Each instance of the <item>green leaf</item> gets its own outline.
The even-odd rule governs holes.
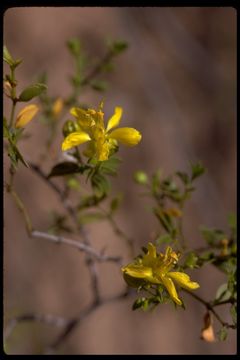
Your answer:
[[[226,340],[228,335],[227,329],[224,325],[217,334],[220,341],[224,341]]]
[[[143,296],[142,298],[139,298],[135,300],[132,306],[132,310],[135,310],[141,308],[146,300]]]
[[[104,161],[101,162],[101,166],[100,168],[103,173],[110,175],[115,175],[117,174],[117,170],[120,163],[121,163],[121,159],[120,159],[116,157],[110,157],[108,160]]]
[[[200,267],[207,263],[213,263],[215,259],[215,257],[214,253],[210,250],[211,251],[206,251],[199,256],[198,260],[197,265]]]
[[[223,232],[222,230],[216,229],[212,229],[202,226],[200,227],[200,231],[202,235],[206,241],[210,246],[214,246],[218,245],[219,241],[225,238],[226,236]]]
[[[80,212],[78,215],[78,217],[79,223],[84,224],[88,224],[93,222],[105,220],[106,218],[107,217],[103,214],[99,212],[85,213],[84,214]]]
[[[18,101],[26,102],[37,96],[38,96],[44,91],[48,88],[47,87],[46,85],[41,83],[39,83],[29,86],[23,90],[19,97]]]
[[[79,165],[73,162],[63,162],[56,164],[51,170],[51,171],[48,176],[48,178],[67,175],[78,173],[82,173],[86,170],[90,168],[89,167],[88,165]]]
[[[110,188],[110,184],[106,178],[102,175],[98,173],[95,173],[91,178],[91,183],[94,190],[97,196],[100,196],[105,195],[109,192]]]
[[[184,172],[178,171],[177,170],[176,174],[182,181],[185,185],[189,184],[190,180],[188,174]]]
[[[102,196],[92,195],[84,197],[78,205],[77,207],[79,211],[80,210],[86,208],[92,207],[96,206],[105,199],[106,195],[104,194],[100,195]]]
[[[237,305],[235,304],[233,305],[232,305],[230,309],[230,313],[232,317],[232,320],[235,325],[237,324]]]
[[[22,162],[23,165],[29,168],[29,166],[27,162],[24,159],[22,155],[17,147],[11,139],[9,136],[9,143],[8,154],[14,167],[16,168],[18,164],[18,161]]]
[[[164,234],[160,236],[156,239],[156,244],[160,246],[161,245],[165,243],[170,243],[174,240],[172,238],[169,234]]]
[[[160,183],[161,175],[162,173],[160,169],[159,169],[153,174],[152,178],[152,182],[151,186],[153,194],[158,194],[159,192]]]
[[[107,82],[98,80],[92,80],[90,84],[92,88],[93,89],[97,91],[102,92],[107,90]]]
[[[122,200],[122,196],[120,195],[119,195],[114,198],[112,200],[110,204],[110,206],[111,214],[112,214],[118,209],[120,204]]]
[[[197,262],[198,264],[198,259],[197,255],[193,252],[190,252],[187,257],[184,263],[184,266],[188,268],[194,268],[198,267]]]
[[[77,38],[72,38],[67,41],[67,46],[69,50],[72,54],[72,55],[77,56],[79,56],[81,52],[81,46],[82,48],[80,40]]]
[[[14,66],[15,61],[14,60],[8,50],[6,46],[4,44],[3,49],[3,59],[10,67]]]
[[[228,284],[226,283],[224,284],[222,284],[218,289],[216,293],[215,300],[218,302],[229,300],[231,297],[231,293],[228,289]]]
[[[203,174],[206,170],[200,162],[197,163],[193,164],[191,164],[192,175],[191,178],[192,181]]]
[[[167,214],[163,212],[160,208],[154,208],[153,211],[156,216],[165,230],[170,233],[172,232],[174,228],[171,217]]]
[[[236,228],[237,223],[236,214],[234,213],[230,213],[228,216],[228,223],[230,228],[235,230]]]
[[[7,120],[4,116],[3,118],[3,135],[5,138],[9,138],[9,136],[10,136],[8,127],[7,122]]]
[[[117,55],[125,51],[128,47],[128,43],[125,41],[119,40],[117,41],[111,42],[109,45],[110,50],[111,50],[114,55]]]

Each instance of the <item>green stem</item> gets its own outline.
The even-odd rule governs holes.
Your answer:
[[[30,218],[26,209],[22,201],[18,195],[13,189],[11,185],[7,185],[7,191],[12,195],[15,202],[18,208],[23,215],[24,217],[26,229],[29,236],[31,236],[32,230],[32,226]]]
[[[15,111],[16,105],[16,91],[15,86],[16,88],[15,79],[15,73],[14,71],[15,69],[11,67],[11,75],[12,87],[11,92],[12,106],[10,118],[10,122],[9,124],[10,128],[11,128],[13,124]]]
[[[13,125],[15,111],[16,105],[16,101],[12,99],[12,106],[10,120],[9,127],[11,128]]]

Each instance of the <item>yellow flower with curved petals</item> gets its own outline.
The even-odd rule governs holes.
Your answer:
[[[119,125],[122,115],[122,107],[115,107],[115,111],[112,117],[108,121],[106,129],[104,123],[104,114],[102,110],[103,104],[101,103],[98,111],[91,109],[86,110],[75,107],[70,110],[70,112],[76,119],[80,127],[80,131],[72,133],[65,138],[62,144],[62,150],[65,151],[89,141],[87,148],[84,153],[88,157],[96,156],[99,161],[107,160],[118,144],[118,142],[126,146],[136,146],[140,141],[142,136],[138,130],[129,127],[119,128],[112,131],[111,130]]]
[[[123,274],[134,279],[142,279],[149,283],[156,284],[161,284],[165,287],[169,294],[172,299],[176,304],[181,305],[182,303],[177,293],[176,288],[174,282],[176,282],[180,286],[188,290],[194,290],[199,288],[199,284],[190,280],[190,277],[186,274],[182,272],[176,272],[170,271],[177,262],[179,258],[179,254],[177,254],[173,251],[171,247],[167,247],[165,254],[157,254],[156,247],[152,243],[148,243],[148,251],[142,258],[138,258],[135,262],[128,265],[122,268]]]

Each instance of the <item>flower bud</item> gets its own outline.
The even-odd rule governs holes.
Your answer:
[[[82,130],[80,128],[80,127],[77,122],[71,120],[67,120],[63,126],[62,132],[64,136],[65,137],[66,137],[70,134],[74,132]]]
[[[142,171],[137,171],[134,175],[134,180],[139,184],[144,185],[148,183],[148,177],[146,173]]]
[[[63,108],[64,103],[63,100],[64,99],[58,98],[57,98],[55,102],[53,104],[52,108],[52,112],[55,118],[57,118],[61,112]]]
[[[37,105],[33,104],[29,105],[28,105],[25,107],[18,113],[15,125],[16,128],[21,128],[25,126],[29,122],[30,122],[39,110],[39,108]]]

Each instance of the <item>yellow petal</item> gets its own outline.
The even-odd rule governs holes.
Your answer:
[[[106,143],[101,144],[103,143],[98,144],[97,142],[97,152],[96,150],[97,159],[100,161],[104,161],[108,160],[110,151],[110,147],[109,143],[105,142]]]
[[[196,282],[192,282],[187,274],[180,272],[169,272],[167,275],[170,277],[180,285],[180,286],[189,290],[194,290],[200,287],[200,285]]]
[[[150,282],[159,284],[161,282],[156,278],[154,277],[152,272],[152,268],[146,266],[130,264],[122,268],[122,271],[131,276],[135,278],[139,278],[144,279]]]
[[[16,128],[21,128],[25,126],[28,122],[30,122],[39,110],[39,108],[36,104],[32,104],[25,107],[18,113],[15,125]]]
[[[91,109],[85,110],[80,108],[74,107],[70,110],[71,115],[72,115],[77,119],[80,126],[84,129],[90,128],[91,127],[95,125],[94,115],[95,117],[97,113],[96,111]]]
[[[120,128],[112,131],[108,136],[110,138],[112,138],[127,146],[133,146],[137,145],[140,141],[142,136],[141,136],[140,132],[133,128],[130,128],[126,127],[124,128]]]
[[[92,139],[90,137],[87,133],[83,132],[74,132],[70,134],[64,139],[64,140],[62,144],[62,151],[65,151],[88,141]]]
[[[156,247],[151,243],[149,243],[148,246],[148,252],[147,254],[143,256],[142,262],[144,266],[148,266],[153,267],[156,263]]]
[[[114,115],[110,118],[108,122],[106,131],[108,132],[111,129],[119,125],[122,114],[122,110],[123,111],[121,107],[115,107],[115,111]]]
[[[179,298],[174,284],[172,280],[168,276],[162,276],[162,279],[161,277],[164,286],[165,286],[170,296],[176,304],[181,305],[182,303],[182,302]]]

